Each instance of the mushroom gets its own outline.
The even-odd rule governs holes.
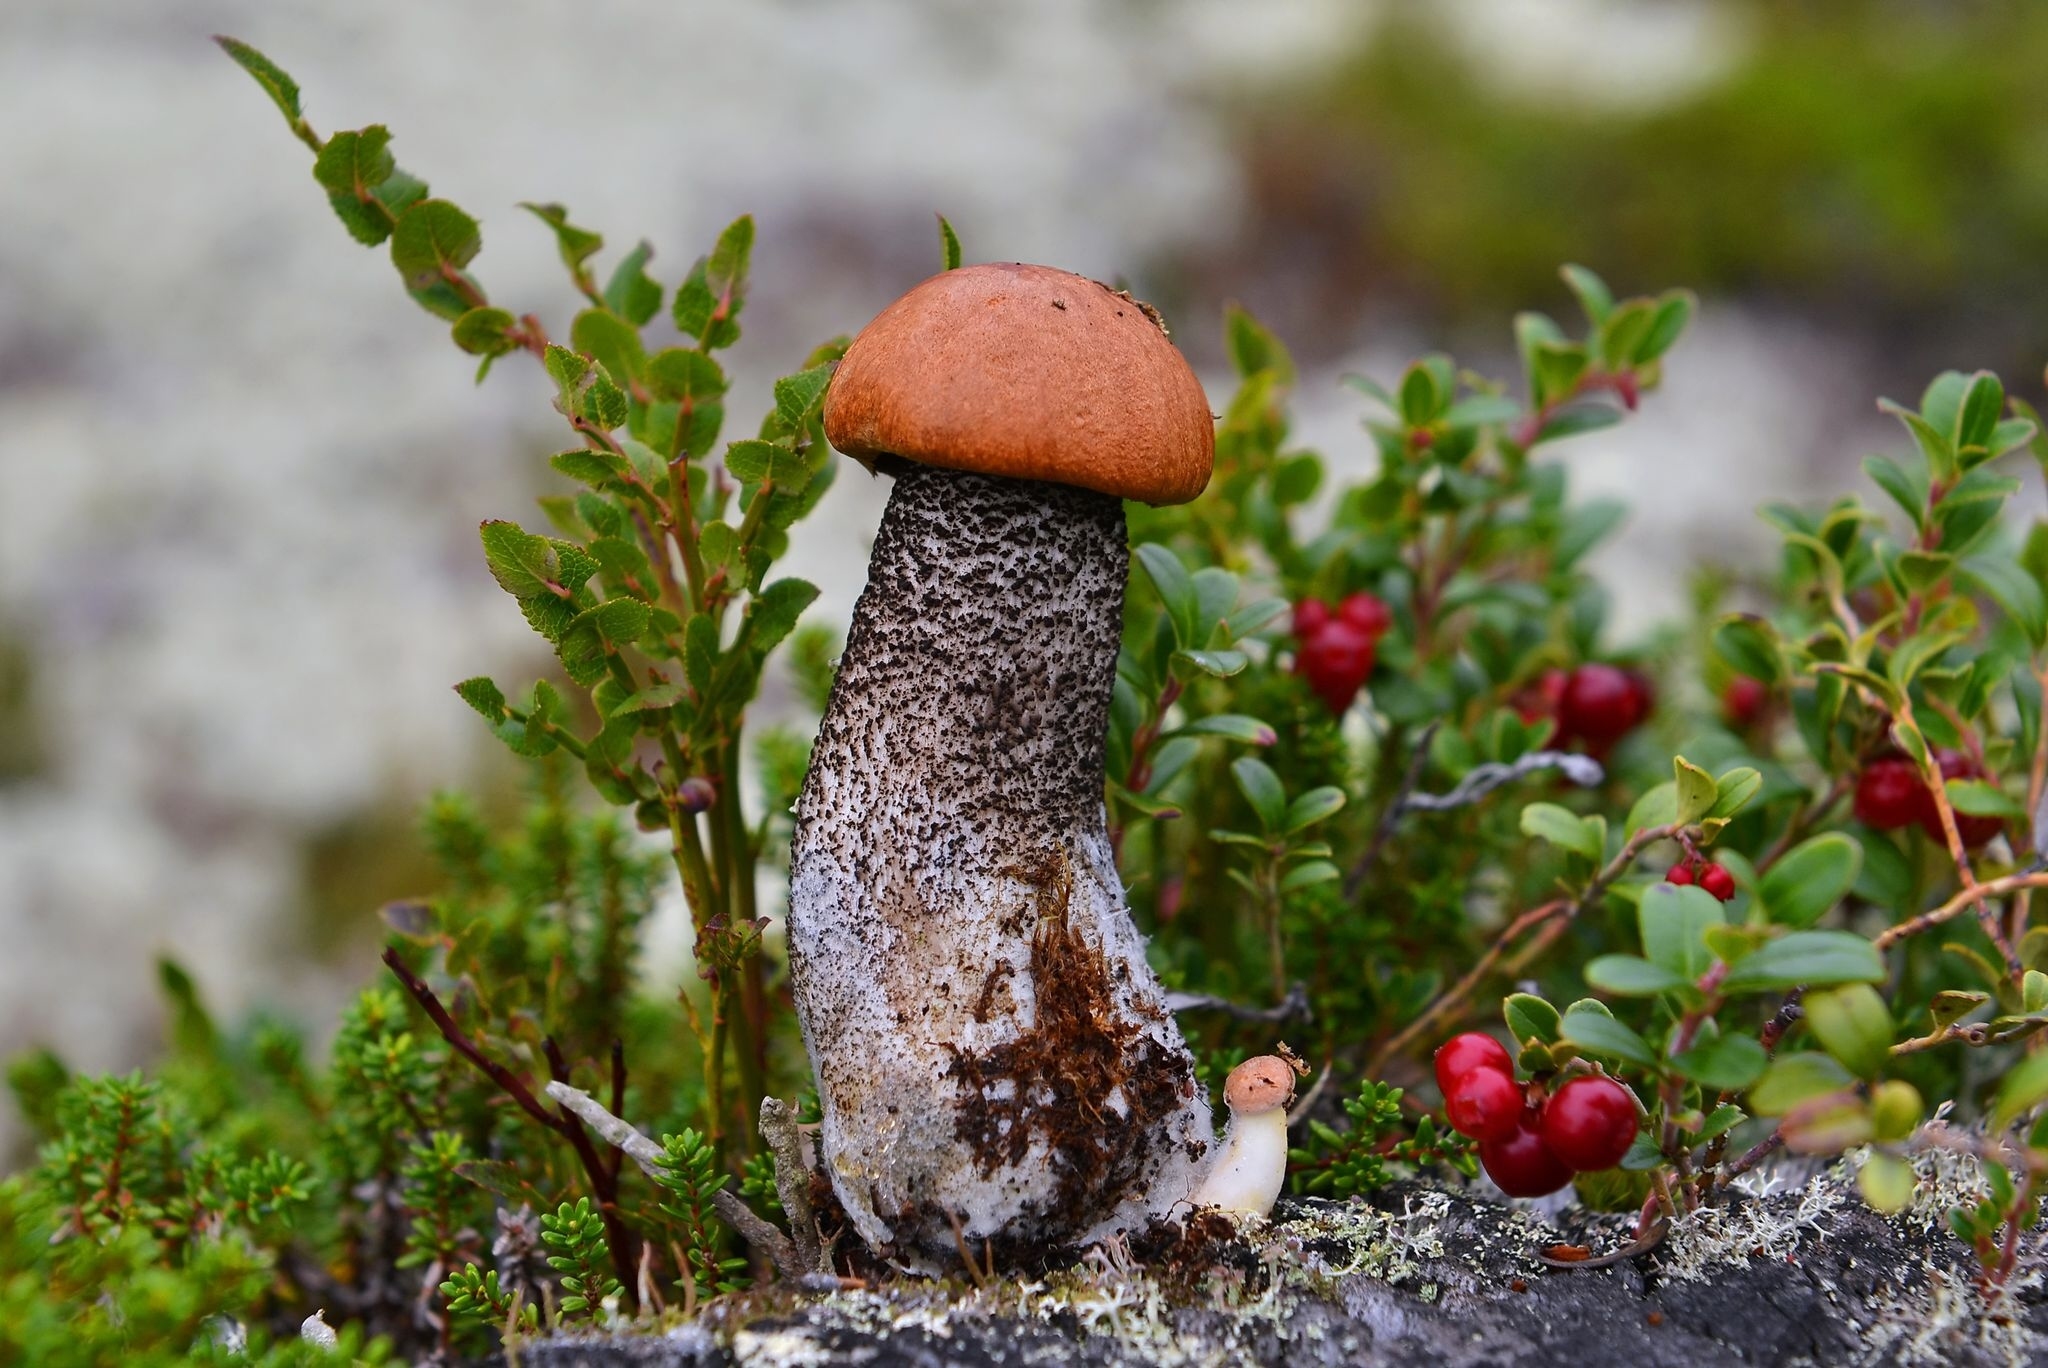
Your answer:
[[[1266,1054],[1243,1061],[1227,1076],[1224,1096],[1229,1115],[1222,1149],[1191,1198],[1193,1205],[1215,1207],[1229,1214],[1268,1215],[1283,1185],[1287,1156],[1287,1106],[1292,1100],[1296,1071],[1286,1058]]]
[[[1202,491],[1213,463],[1213,423],[1199,383],[1148,307],[1093,280],[1042,266],[982,264],[937,275],[889,306],[852,342],[825,398],[825,431],[836,448],[896,477],[795,813],[788,929],[792,995],[822,1099],[821,1155],[853,1228],[875,1249],[951,1261],[971,1238],[1012,1257],[1145,1224],[1188,1196],[1212,1138],[1208,1108],[1127,906],[1104,822],[1104,752],[1129,555],[1122,499],[1182,503]]]

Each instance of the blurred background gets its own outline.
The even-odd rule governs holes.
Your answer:
[[[1584,262],[1624,293],[1691,285],[1704,307],[1640,420],[1566,448],[1579,492],[1631,496],[1633,518],[1603,555],[1624,636],[1684,607],[1692,568],[1767,554],[1757,504],[1848,489],[1860,455],[1895,445],[1872,400],[1914,397],[1936,368],[1990,366],[2036,403],[2048,341],[2048,6],[1945,0],[725,0],[505,4],[503,0],[6,0],[0,7],[0,158],[0,1055],[45,1042],[86,1068],[143,1061],[161,1029],[154,961],[174,955],[223,1013],[265,1004],[318,1025],[374,966],[378,905],[431,879],[412,822],[426,793],[461,785],[509,808],[521,777],[448,685],[478,672],[519,683],[547,667],[547,653],[485,571],[474,527],[500,515],[534,523],[558,424],[529,365],[510,357],[479,387],[440,325],[404,298],[386,258],[349,241],[265,97],[206,40],[231,32],[291,70],[321,131],[387,123],[399,161],[484,222],[476,273],[496,299],[563,329],[574,306],[548,231],[515,203],[557,199],[620,251],[646,236],[670,285],[731,217],[752,211],[760,228],[729,436],[750,427],[772,380],[938,266],[935,211],[952,219],[971,259],[1032,259],[1127,283],[1161,307],[1222,406],[1220,308],[1235,299],[1279,331],[1301,362],[1296,438],[1345,467],[1370,460],[1346,370],[1392,378],[1411,353],[1444,346],[1477,369],[1510,375],[1509,319],[1524,307],[1570,316],[1557,265]],[[788,567],[825,588],[811,620],[845,621],[885,489],[846,471]]]

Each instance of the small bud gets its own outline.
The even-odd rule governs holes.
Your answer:
[[[677,792],[678,805],[685,813],[696,814],[709,810],[716,802],[716,789],[707,779],[694,777],[683,782]]]

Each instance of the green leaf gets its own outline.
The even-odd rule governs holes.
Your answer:
[[[1946,781],[1944,786],[1951,804],[1957,812],[1967,815],[2019,819],[2026,816],[2024,805],[1988,781],[1972,779],[1954,779]]]
[[[2048,1098],[2048,1051],[2038,1051],[2027,1056],[2005,1074],[1999,1088],[1993,1114],[1993,1128],[2002,1130]]]
[[[1887,400],[1881,400],[1878,408],[1896,417],[1908,428],[1929,468],[1932,477],[1945,483],[1951,481],[1960,473],[1954,446],[1947,434],[1937,430],[1919,414]]]
[[[459,697],[488,721],[495,724],[505,719],[507,705],[502,693],[489,677],[474,677],[460,682],[453,687]]]
[[[1505,395],[1491,394],[1473,394],[1458,400],[1442,415],[1444,423],[1452,428],[1494,426],[1513,422],[1522,415],[1523,406]]]
[[[1966,586],[1993,599],[2024,632],[2030,644],[2039,649],[2048,638],[2048,600],[2040,583],[2016,562],[1995,554],[1983,554],[1966,558],[1958,565],[1959,577]]]
[[[938,215],[938,222],[941,240],[942,256],[942,271],[949,271],[960,268],[962,262],[962,249],[960,241],[953,227],[943,215]]]
[[[455,344],[466,353],[488,357],[505,354],[519,345],[506,335],[517,323],[511,312],[499,308],[485,307],[467,310],[454,323],[451,331]]]
[[[1669,825],[1675,820],[1677,808],[1676,786],[1673,782],[1665,782],[1645,791],[1632,807],[1626,820],[1625,831],[1631,836],[1642,830]]]
[[[1614,1018],[1604,1005],[1586,998],[1571,1005],[1563,1014],[1560,1031],[1561,1038],[1576,1046],[1586,1054],[1644,1068],[1654,1067],[1655,1056],[1650,1046],[1637,1032]]]
[[[1952,570],[1955,562],[1954,557],[1945,553],[1916,550],[1909,550],[1899,554],[1893,564],[1899,580],[1909,593],[1924,592],[1939,584]]]
[[[1910,1207],[1917,1189],[1917,1179],[1913,1167],[1903,1160],[1885,1153],[1873,1153],[1866,1159],[1858,1173],[1858,1187],[1865,1201],[1873,1210],[1886,1215],[1896,1215]]]
[[[586,261],[604,246],[601,235],[569,223],[566,207],[556,203],[520,202],[519,207],[524,208],[548,225],[553,231],[557,241],[559,255],[573,277],[580,282],[584,274]]]
[[[1942,1029],[1964,1018],[1990,1000],[1990,994],[1980,991],[1942,990],[1933,994],[1929,1002],[1929,1017],[1936,1029]]]
[[[1764,945],[1732,965],[1722,987],[1729,993],[1856,982],[1881,982],[1885,975],[1882,959],[1870,942],[1848,931],[1795,931]]]
[[[573,544],[527,533],[511,522],[492,520],[482,523],[480,532],[488,565],[495,579],[507,592],[520,599],[544,595],[567,599],[598,569],[595,562]]]
[[[1622,954],[1607,954],[1595,958],[1585,966],[1584,977],[1589,986],[1615,996],[1644,997],[1683,990],[1691,986],[1690,981],[1646,959]]]
[[[779,443],[750,439],[729,443],[724,458],[725,466],[735,479],[750,487],[771,479],[776,489],[785,492],[801,488],[811,474],[800,455],[790,448]]]
[[[1719,793],[1716,782],[1708,772],[1678,756],[1673,761],[1675,780],[1676,810],[1675,820],[1684,825],[1693,825],[1709,814]]]
[[[1292,383],[1295,371],[1290,356],[1277,338],[1245,310],[1235,305],[1228,305],[1225,314],[1225,343],[1233,366],[1240,378],[1248,379],[1263,372],[1271,372],[1283,387]],[[1394,406],[1393,400],[1380,389],[1379,396],[1391,410]]]
[[[1199,601],[1193,580],[1176,553],[1167,547],[1156,543],[1145,543],[1135,548],[1133,553],[1164,604],[1179,644],[1183,649],[1198,649],[1206,645],[1206,641],[1196,639],[1199,614]]]
[[[1182,650],[1174,652],[1173,661],[1191,664],[1202,673],[1221,678],[1226,678],[1242,672],[1249,664],[1249,656],[1241,651],[1227,648],[1212,650]]]
[[[329,201],[351,236],[364,245],[376,246],[390,236],[395,216],[376,191],[398,172],[388,148],[391,134],[382,125],[371,125],[361,130],[335,132],[316,157],[312,175],[327,190]]]
[[[1862,848],[1853,838],[1838,832],[1829,832],[1810,838],[1786,853],[1765,872],[1757,886],[1757,898],[1769,918],[1778,924],[1799,928],[1810,926],[1845,897],[1856,881],[1862,865]]]
[[[456,206],[444,200],[427,199],[414,204],[400,216],[391,236],[391,258],[412,297],[428,310],[453,321],[475,304],[475,289],[460,270],[476,256],[482,242],[476,222]],[[456,288],[456,281],[468,286],[466,290]]]
[[[1277,741],[1277,734],[1271,726],[1257,718],[1236,714],[1212,714],[1194,720],[1167,735],[1171,736],[1192,735],[1215,735],[1259,746],[1273,746]]]
[[[1849,1089],[1854,1083],[1852,1076],[1830,1057],[1818,1052],[1796,1052],[1780,1056],[1772,1062],[1748,1095],[1749,1108],[1755,1115],[1780,1116],[1807,1101]]]
[[[1310,790],[1294,798],[1287,808],[1284,826],[1285,834],[1293,835],[1333,815],[1345,806],[1346,796],[1342,789],[1332,786],[1322,786]]]
[[[1644,365],[1658,359],[1674,345],[1687,327],[1696,308],[1696,298],[1689,290],[1672,290],[1660,297],[1652,325],[1637,349],[1635,359],[1637,365]]]
[[[1568,569],[1622,523],[1628,512],[1627,505],[1619,500],[1591,499],[1573,505],[1565,511],[1557,537],[1552,547],[1552,558],[1556,569]]]
[[[1736,1091],[1754,1084],[1769,1065],[1769,1056],[1760,1043],[1751,1036],[1728,1034],[1703,1040],[1673,1057],[1672,1063],[1686,1078],[1708,1090],[1719,1091]]]
[[[636,641],[646,630],[650,613],[646,605],[633,598],[619,598],[606,601],[577,614],[557,642],[557,652],[571,680],[586,687],[606,676],[606,660],[622,646]]]
[[[2005,397],[2002,385],[1996,375],[1988,371],[1979,371],[1971,376],[1961,404],[1957,423],[1956,444],[1959,451],[1976,447],[1975,460],[1964,460],[1965,468],[1988,458],[1990,439],[2005,408]]]
[[[1503,1017],[1510,1033],[1517,1042],[1526,1043],[1533,1041],[1547,1045],[1556,1043],[1561,1037],[1561,1018],[1556,1008],[1541,997],[1526,993],[1513,993],[1503,1001]]]
[[[1282,829],[1287,813],[1287,802],[1281,781],[1270,767],[1254,757],[1242,757],[1232,762],[1231,771],[1237,785],[1251,807],[1263,830],[1271,834]]]
[[[1929,485],[1925,468],[1908,468],[1886,457],[1873,455],[1864,459],[1863,469],[1905,512],[1916,528],[1923,525],[1927,512]]]
[[[1753,767],[1734,767],[1716,778],[1716,798],[1707,816],[1711,818],[1730,818],[1739,812],[1762,787],[1762,774]]]
[[[1696,1138],[1701,1142],[1709,1141],[1729,1131],[1749,1117],[1742,1109],[1731,1104],[1721,1104],[1706,1119]]]
[[[1560,268],[1560,275],[1579,302],[1590,323],[1596,327],[1604,323],[1614,307],[1614,298],[1609,288],[1599,276],[1588,268],[1574,264],[1566,264]]]
[[[764,655],[789,634],[803,611],[817,598],[819,591],[815,585],[799,578],[783,578],[767,584],[752,599],[747,608],[748,640],[754,649]]]
[[[1887,1065],[1895,1032],[1891,1015],[1879,993],[1868,984],[1861,983],[1808,992],[1801,1002],[1809,1028],[1829,1054],[1856,1075],[1873,1080]]]
[[[660,400],[695,403],[716,399],[726,393],[728,382],[717,360],[709,354],[692,349],[666,348],[654,355],[648,363],[647,382],[652,393]]]
[[[299,86],[289,75],[254,47],[227,36],[215,35],[214,41],[263,88],[289,122],[296,125],[302,117]]]
[[[1576,814],[1559,805],[1539,802],[1527,805],[1520,815],[1520,830],[1526,835],[1543,840],[1595,862],[1604,854],[1603,845],[1592,828]]]
[[[826,363],[777,380],[774,386],[777,415],[793,431],[803,427],[820,404],[833,370],[832,365]]]
[[[1431,369],[1418,361],[1410,365],[1404,374],[1399,391],[1399,412],[1404,422],[1413,427],[1426,426],[1434,422],[1448,402],[1449,396],[1440,392]]]
[[[605,309],[591,308],[582,311],[573,319],[570,336],[571,345],[579,352],[591,357],[622,385],[636,385],[645,381],[648,369],[647,357],[637,329]]]
[[[637,328],[645,326],[659,311],[663,293],[663,287],[647,275],[644,268],[653,255],[652,245],[643,240],[616,265],[603,290],[603,297],[607,307]]]
[[[1280,887],[1283,892],[1290,892],[1334,881],[1342,877],[1342,872],[1336,864],[1326,860],[1313,860],[1296,865],[1281,880]]]
[[[602,430],[609,432],[621,427],[629,417],[629,398],[608,372],[600,370],[583,394],[577,409],[581,416]]]
[[[1706,941],[1708,929],[1726,923],[1725,905],[1702,888],[1659,882],[1644,889],[1638,905],[1638,926],[1646,959],[1687,983],[1697,981],[1714,962]]]
[[[1714,648],[1739,673],[1753,677],[1767,684],[1774,684],[1785,674],[1782,654],[1775,629],[1766,619],[1752,615],[1736,615],[1722,620],[1713,631]]]
[[[754,231],[752,216],[742,216],[724,229],[710,255],[699,260],[675,295],[672,320],[680,331],[709,349],[729,346],[739,338],[738,317],[745,299]]]

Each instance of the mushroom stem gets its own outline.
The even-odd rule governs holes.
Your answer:
[[[788,934],[793,998],[820,1087],[824,1165],[855,1228],[875,1248],[956,1258],[955,1218],[966,1236],[1017,1252],[1143,1224],[1189,1194],[1212,1136],[1207,1105],[1123,897],[1103,813],[1104,750],[1129,555],[1121,500],[1072,487],[914,466],[901,471],[888,506],[796,811]]]

